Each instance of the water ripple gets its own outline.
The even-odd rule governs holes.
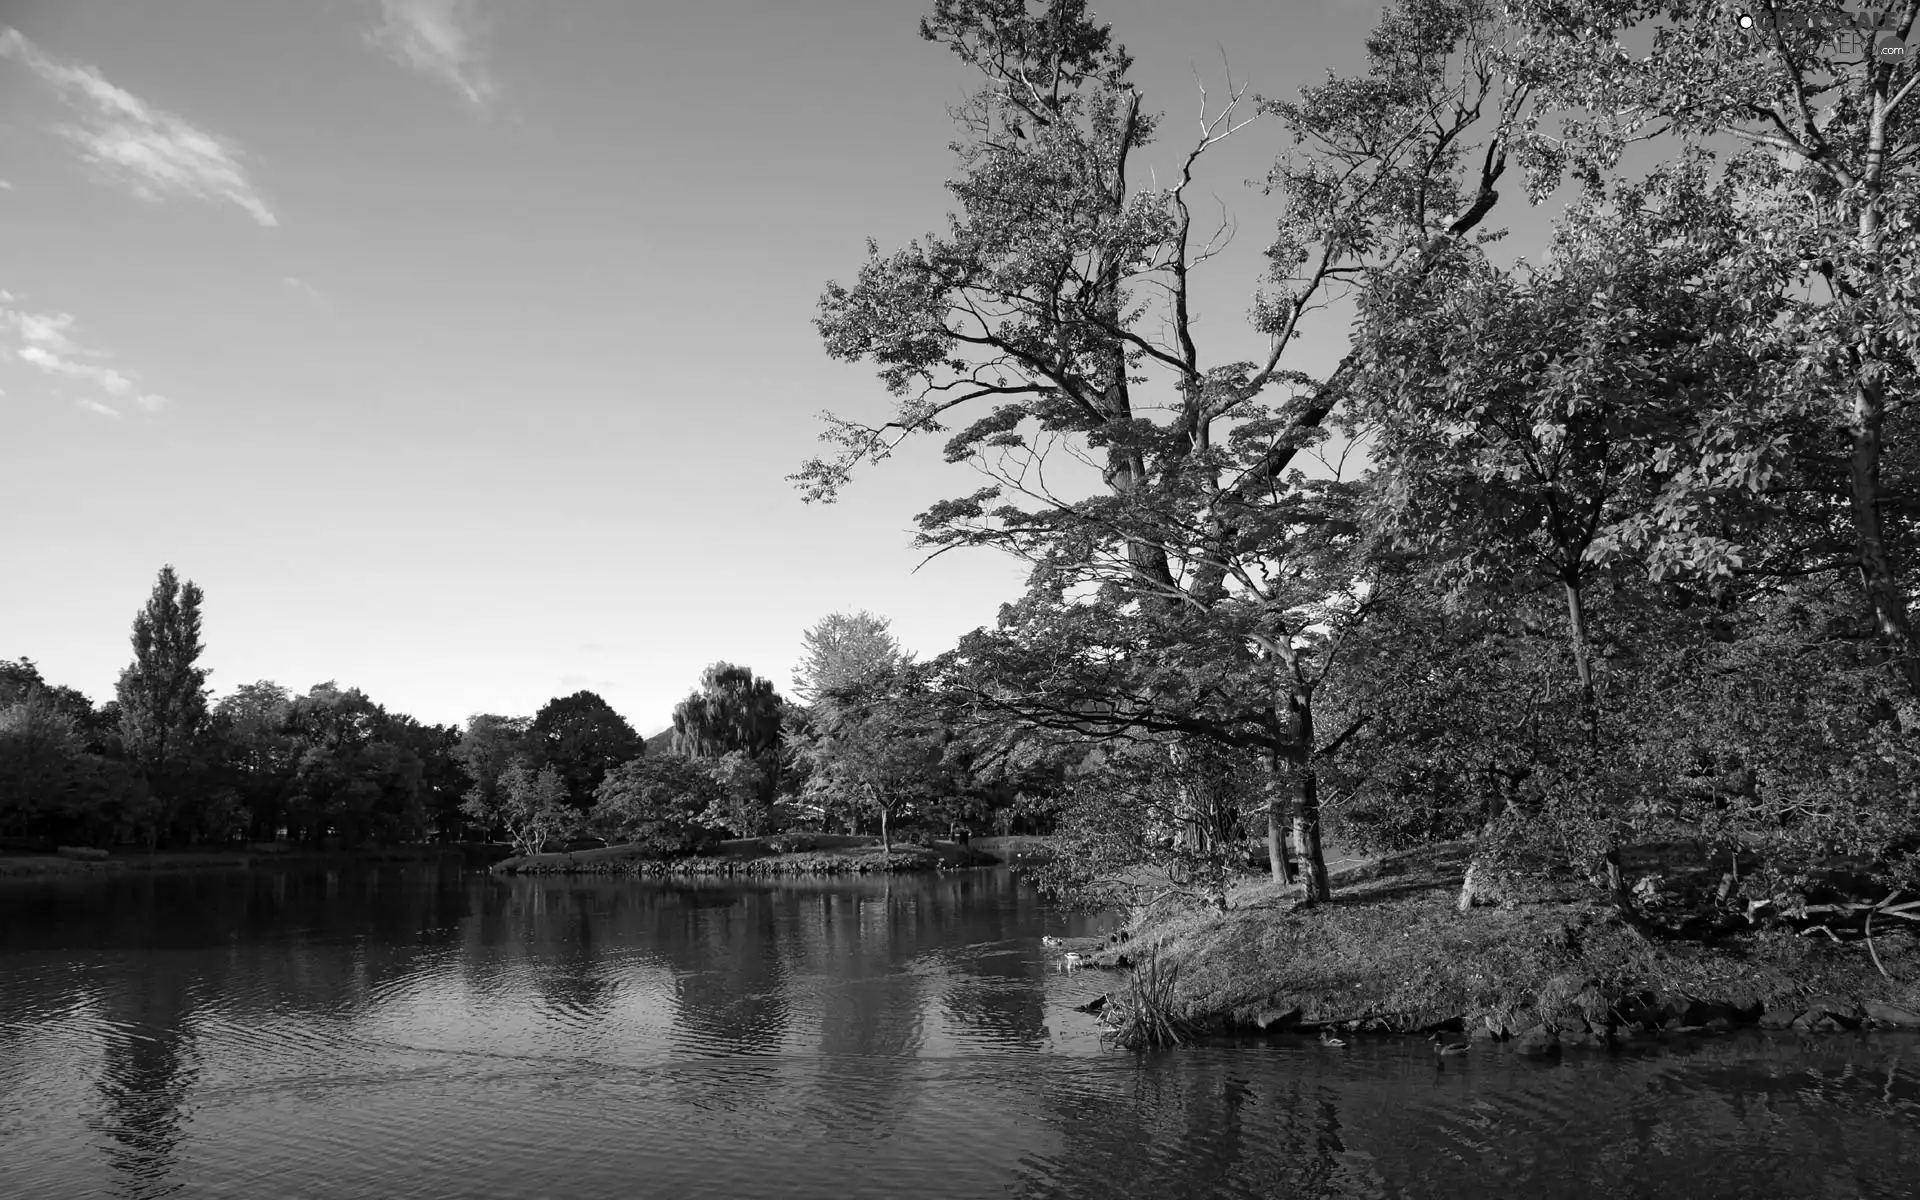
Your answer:
[[[309,879],[295,873],[147,883],[138,915],[103,902],[58,909],[24,941],[0,928],[0,1167],[5,1195],[378,1198],[711,1196],[1356,1197],[1616,1196],[1682,1192],[1689,1200],[1790,1195],[1906,1196],[1920,1167],[1920,1039],[1737,1039],[1535,1064],[1492,1046],[1440,1065],[1424,1044],[1357,1040],[1343,1052],[1289,1038],[1140,1056],[1101,1049],[1094,1020],[1072,1008],[1116,985],[1113,976],[1061,975],[1037,948],[1039,934],[1090,930],[996,877],[781,889],[594,881],[528,886],[461,874]]]

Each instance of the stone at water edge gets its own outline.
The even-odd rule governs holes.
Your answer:
[[[1732,1005],[1720,1002],[1693,1000],[1688,1002],[1680,1016],[1682,1025],[1706,1027],[1717,1020],[1723,1021],[1730,1025],[1739,1019],[1739,1011]]]
[[[1791,1028],[1828,1032],[1859,1027],[1863,1014],[1861,1007],[1844,998],[1832,996],[1821,996],[1806,1002],[1804,1012],[1791,1023]]]
[[[1884,1002],[1869,1000],[1863,1006],[1864,1016],[1877,1025],[1898,1028],[1920,1028],[1920,1013]]]
[[[1762,1029],[1777,1030],[1790,1028],[1800,1016],[1802,1010],[1796,1007],[1782,1006],[1764,1011],[1757,1022]]]
[[[1303,1015],[1302,1009],[1297,1006],[1286,1008],[1268,1008],[1254,1015],[1248,1023],[1261,1031],[1272,1031],[1286,1029],[1298,1024]]]
[[[1536,1025],[1519,1035],[1514,1044],[1515,1051],[1525,1057],[1545,1058],[1559,1056],[1562,1049],[1560,1041],[1556,1033],[1544,1025]]]
[[[1669,1016],[1668,1006],[1655,992],[1642,990],[1622,996],[1614,1007],[1622,1024],[1630,1026],[1638,1024],[1656,1028],[1663,1024]]]
[[[1574,1017],[1562,1037],[1563,1045],[1586,1046],[1592,1048],[1607,1048],[1613,1043],[1605,1027],[1595,1025],[1581,1017]]]

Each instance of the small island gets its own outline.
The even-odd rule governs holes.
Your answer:
[[[1135,968],[1126,985],[1089,1005],[1123,1045],[1277,1033],[1450,1035],[1476,1041],[1514,1041],[1521,1053],[1548,1056],[1570,1049],[1603,1050],[1640,1040],[1711,1035],[1748,1027],[1812,1033],[1877,1028],[1920,1030],[1920,942],[1883,915],[1888,932],[1868,951],[1863,913],[1814,912],[1800,922],[1730,920],[1716,929],[1668,929],[1649,915],[1636,921],[1586,882],[1546,873],[1498,875],[1475,891],[1464,890],[1474,847],[1460,841],[1382,856],[1333,873],[1340,890],[1336,905],[1304,905],[1297,890],[1249,879],[1230,888],[1224,913],[1212,905],[1159,906],[1136,914],[1126,938],[1076,948],[1089,968]],[[1688,907],[1688,889],[1718,890],[1709,868],[1689,873],[1684,847],[1647,848],[1627,858],[1632,866],[1661,867],[1669,903],[1648,905],[1651,912]]]

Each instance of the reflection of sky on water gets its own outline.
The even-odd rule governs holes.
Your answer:
[[[1680,1191],[1688,1196],[1816,1194],[1830,1175],[1846,1195],[1900,1195],[1920,1163],[1904,1137],[1920,1114],[1920,1041],[1717,1042],[1543,1068],[1491,1050],[1443,1070],[1421,1044],[1358,1041],[1345,1051],[1289,1040],[1141,1058],[1101,1048],[1093,1021],[1071,1008],[1119,981],[1095,972],[1057,973],[1038,936],[1105,927],[1050,911],[1001,874],[774,888],[581,880],[503,880],[414,870],[105,882],[0,908],[0,1158],[25,1183],[6,1194],[395,1196],[898,1196],[1360,1196],[1609,1195]]]

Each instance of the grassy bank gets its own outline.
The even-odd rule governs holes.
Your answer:
[[[1308,907],[1270,883],[1247,883],[1231,895],[1228,912],[1166,912],[1137,920],[1128,945],[1096,953],[1091,964],[1109,967],[1150,960],[1176,972],[1164,1003],[1199,1029],[1214,1033],[1314,1029],[1360,1032],[1458,1032],[1477,1037],[1518,1037],[1545,1053],[1563,1044],[1605,1046],[1621,1038],[1757,1023],[1767,1027],[1826,1030],[1871,1026],[1920,1026],[1920,940],[1904,926],[1880,931],[1876,949],[1892,980],[1882,977],[1864,948],[1774,929],[1739,932],[1708,941],[1641,935],[1591,889],[1574,884],[1463,911],[1456,907],[1468,863],[1468,846],[1456,844],[1389,856],[1336,875],[1334,903]]]
[[[925,871],[989,865],[1002,860],[993,851],[952,842],[937,842],[931,845],[896,843],[888,853],[874,837],[816,834],[725,840],[706,855],[666,860],[651,857],[642,846],[622,845],[578,851],[511,857],[494,865],[496,872],[519,874],[773,875],[788,874],[858,874]]]

